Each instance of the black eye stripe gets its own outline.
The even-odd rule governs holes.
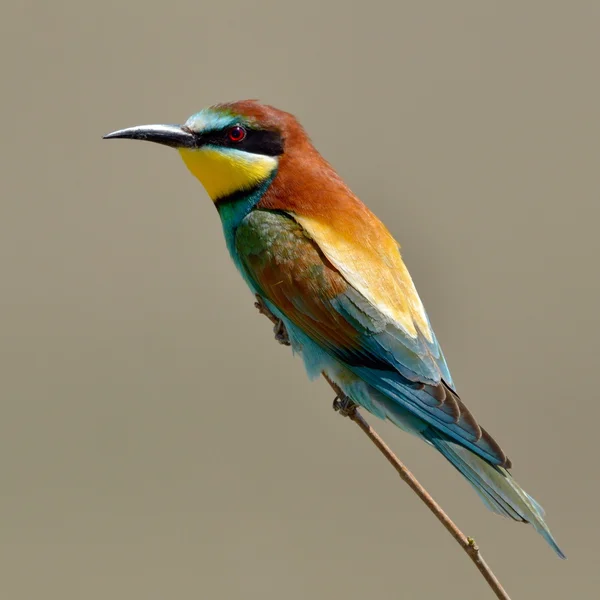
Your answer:
[[[228,133],[230,128],[223,130],[208,132],[197,135],[197,146],[210,145],[235,148],[243,151],[271,156],[278,156],[282,154],[284,149],[283,138],[278,132],[265,130],[256,130],[245,128],[246,132],[246,137],[242,140],[238,142],[234,142],[229,138]]]

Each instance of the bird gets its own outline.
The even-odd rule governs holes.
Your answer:
[[[241,275],[265,311],[275,318],[278,338],[291,345],[294,353],[301,356],[310,379],[323,375],[343,398],[392,423],[436,449],[460,472],[491,511],[519,522],[530,523],[561,558],[566,558],[546,525],[543,508],[514,480],[510,472],[511,462],[496,440],[481,426],[458,394],[443,353],[422,302],[401,255],[400,246],[383,223],[361,201],[314,146],[304,128],[292,114],[255,100],[243,100],[212,105],[192,115],[183,125],[159,124],[129,127],[104,135],[105,140],[119,138],[149,141],[176,149],[190,172],[199,180],[220,215],[227,250]]]

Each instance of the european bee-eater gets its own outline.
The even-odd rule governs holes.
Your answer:
[[[215,105],[192,115],[184,125],[147,125],[118,130],[104,137],[147,140],[175,148],[192,174],[201,182],[219,212],[229,253],[253,293],[284,326],[294,351],[302,356],[309,376],[325,375],[346,397],[378,417],[389,420],[437,449],[470,483],[488,508],[503,516],[532,524],[561,558],[565,558],[545,524],[543,508],[517,484],[508,471],[512,464],[496,441],[479,424],[458,395],[443,354],[395,240],[378,218],[357,198],[317,150],[293,115],[252,100]]]

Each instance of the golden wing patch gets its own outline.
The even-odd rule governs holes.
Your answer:
[[[401,257],[397,243],[382,223],[371,214],[367,224],[345,219],[334,224],[316,217],[293,214],[293,218],[305,229],[308,234],[318,245],[326,257],[342,274],[349,283],[400,328],[413,338],[417,337],[419,331],[431,343],[433,338],[425,311],[411,277]]]

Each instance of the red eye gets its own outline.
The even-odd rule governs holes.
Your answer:
[[[228,135],[229,140],[233,142],[239,142],[243,140],[246,136],[246,132],[244,128],[240,126],[234,126],[229,130]]]

